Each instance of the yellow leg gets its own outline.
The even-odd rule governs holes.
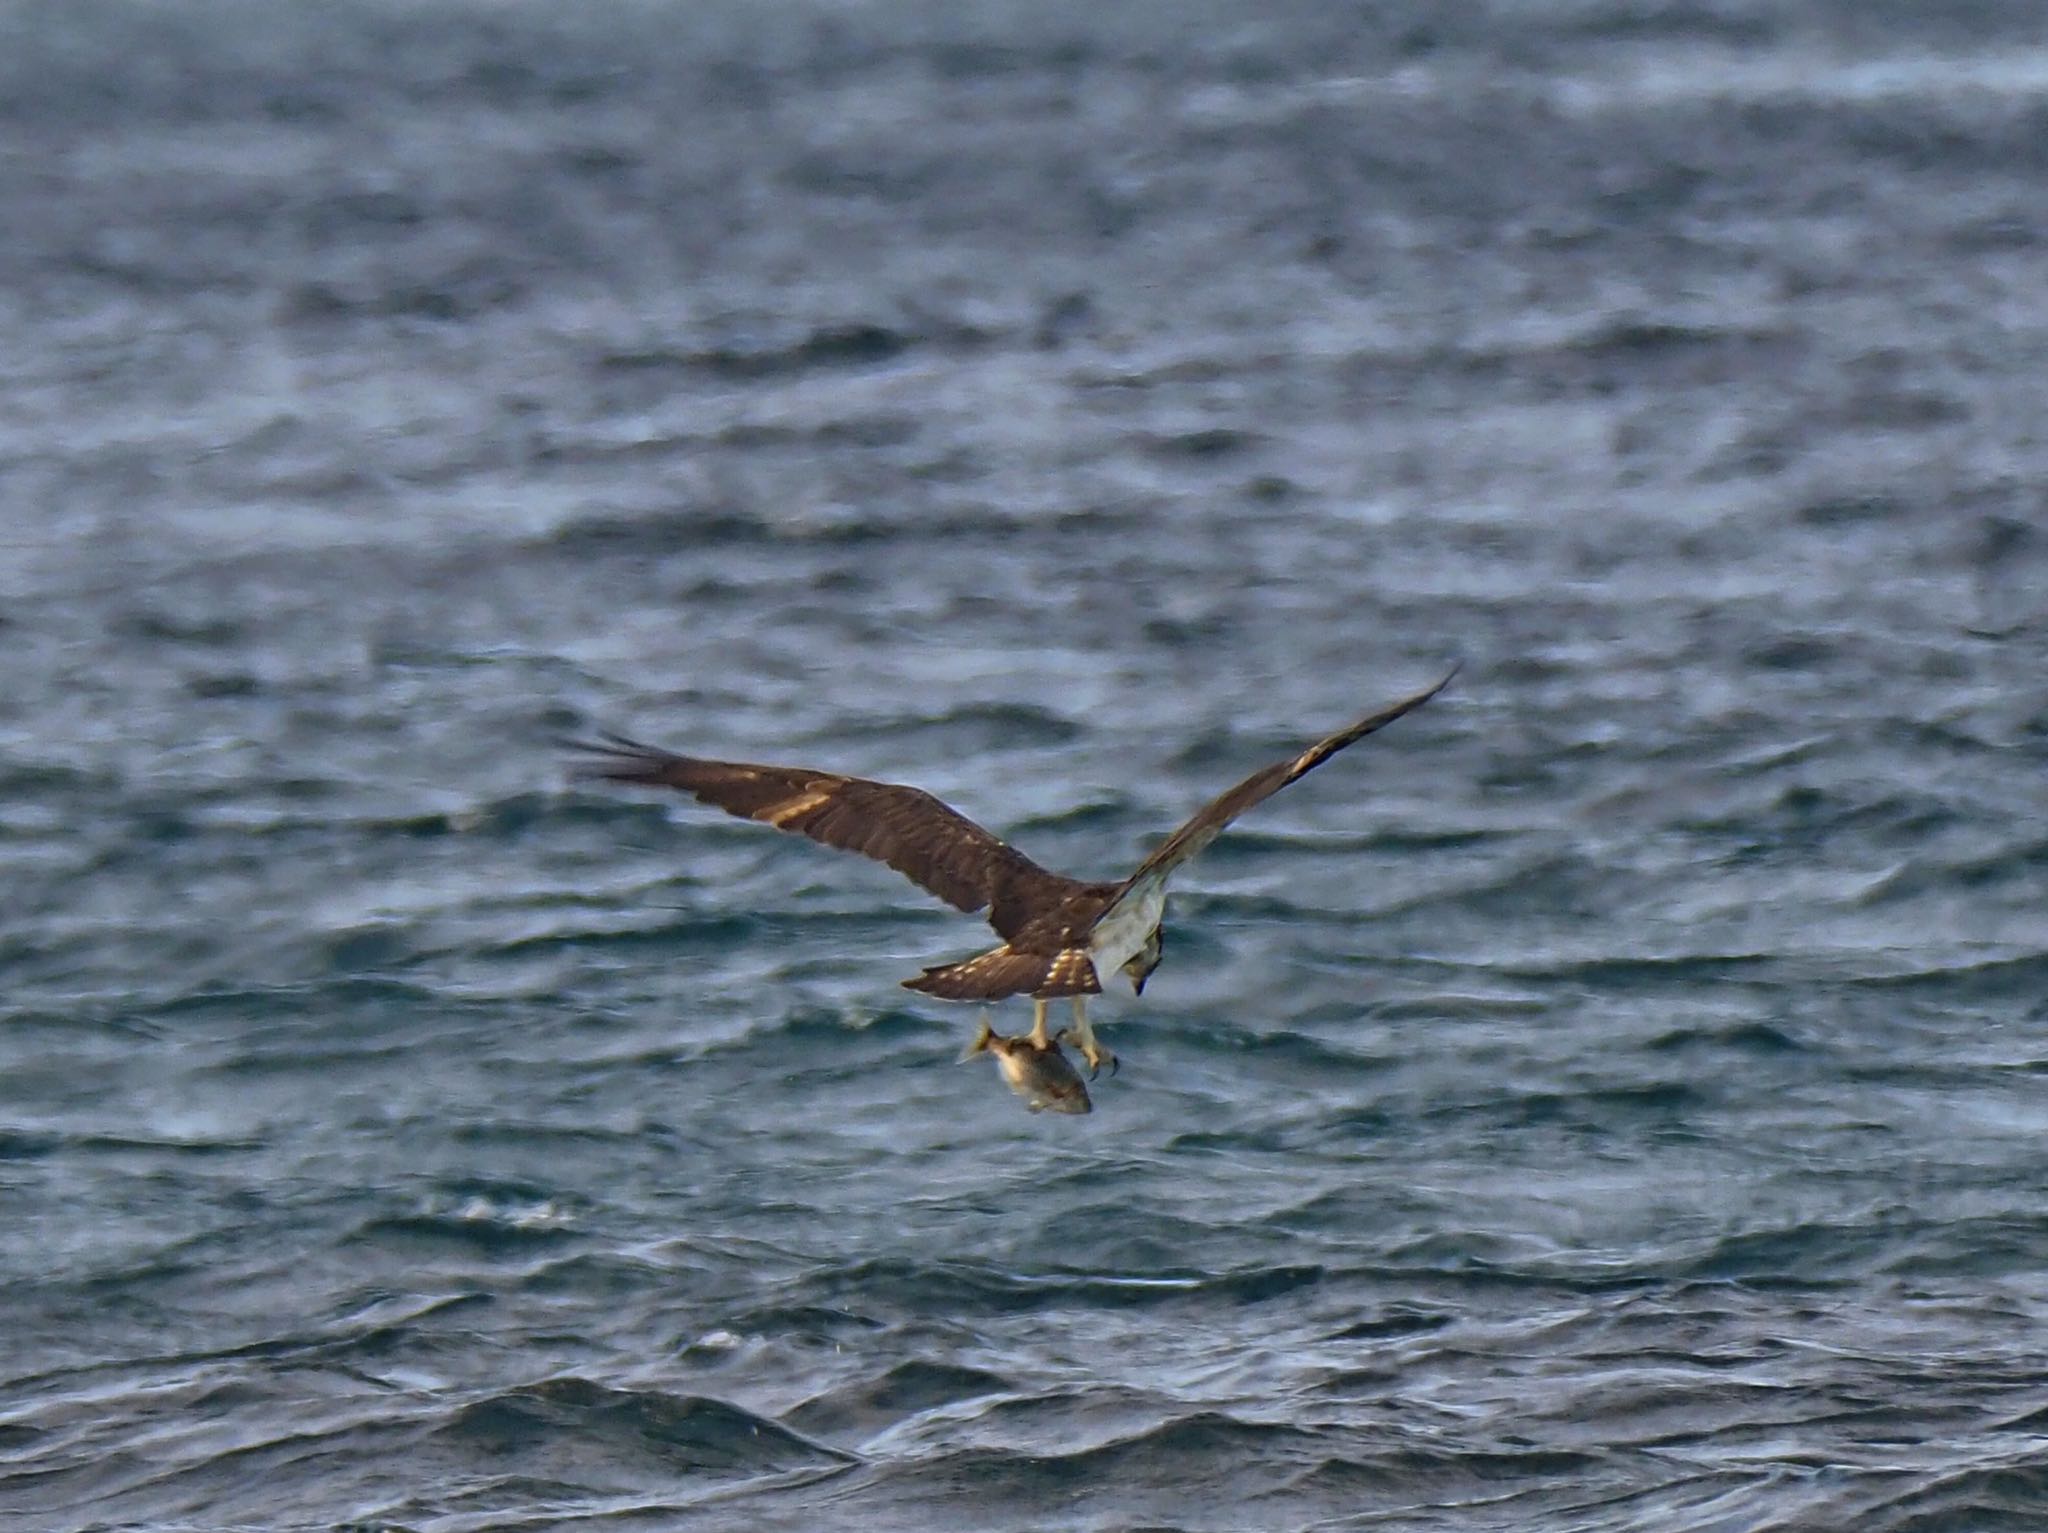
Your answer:
[[[1076,995],[1072,997],[1073,1017],[1072,1031],[1076,1044],[1091,1068],[1091,1078],[1099,1072],[1102,1065],[1107,1063],[1113,1075],[1119,1066],[1116,1057],[1100,1045],[1086,1016],[1084,996]]]
[[[1026,1040],[1033,1046],[1042,1051],[1052,1046],[1047,1030],[1047,1000],[1034,997],[1034,1025]]]

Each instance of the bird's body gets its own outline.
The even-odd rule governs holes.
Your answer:
[[[1027,994],[1036,1002],[1034,1028],[1025,1041],[1040,1051],[1053,1046],[1047,1031],[1046,1002],[1071,997],[1074,1039],[1093,1069],[1115,1060],[1096,1042],[1082,998],[1102,991],[1104,979],[1121,970],[1139,993],[1161,957],[1166,883],[1176,869],[1204,849],[1231,821],[1349,745],[1427,702],[1457,674],[1455,669],[1430,688],[1389,706],[1246,778],[1189,818],[1121,882],[1090,882],[1054,874],[923,790],[805,768],[726,762],[678,755],[617,736],[572,744],[589,755],[580,773],[613,782],[678,789],[722,810],[880,860],[962,911],[984,911],[1001,944],[963,961],[934,965],[904,985],[942,999],[987,1001]]]
[[[1091,960],[1098,973],[1113,973],[1125,967],[1161,931],[1165,900],[1165,881],[1163,877],[1146,881],[1145,887],[1133,889],[1128,897],[1115,901],[1095,920],[1087,935]]]

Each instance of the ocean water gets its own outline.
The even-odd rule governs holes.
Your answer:
[[[0,1528],[84,1530],[953,1529],[1947,1533],[2048,1528],[2048,303],[2048,49],[2029,6],[1949,0],[1525,0],[1521,3],[462,3],[65,0],[0,14]],[[610,727],[699,754],[810,764],[926,786],[1062,872],[1110,878],[1239,775],[1434,677],[1458,657],[1453,689],[1257,810],[1175,884],[1165,966],[1093,1013],[1123,1066],[1085,1118],[1028,1115],[985,1062],[955,1063],[976,1016],[897,984],[990,938],[879,866],[660,797],[572,784],[555,738]]]

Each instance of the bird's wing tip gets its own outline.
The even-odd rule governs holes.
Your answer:
[[[560,734],[553,737],[551,743],[558,749],[591,755],[611,757],[639,757],[660,756],[666,754],[658,748],[607,729],[596,729],[594,739]]]
[[[666,766],[671,758],[668,753],[609,730],[594,730],[595,738],[556,736],[553,741],[555,747],[569,755],[564,767],[571,781],[608,781],[631,782],[643,781]]]

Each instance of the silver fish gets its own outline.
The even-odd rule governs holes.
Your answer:
[[[1087,1088],[1061,1049],[1059,1041],[1067,1036],[1064,1030],[1042,1048],[1023,1035],[1007,1036],[994,1032],[985,1014],[980,1020],[977,1035],[961,1057],[965,1061],[985,1052],[993,1055],[1004,1081],[1027,1105],[1031,1112],[1051,1111],[1069,1114],[1086,1114],[1093,1110]]]

